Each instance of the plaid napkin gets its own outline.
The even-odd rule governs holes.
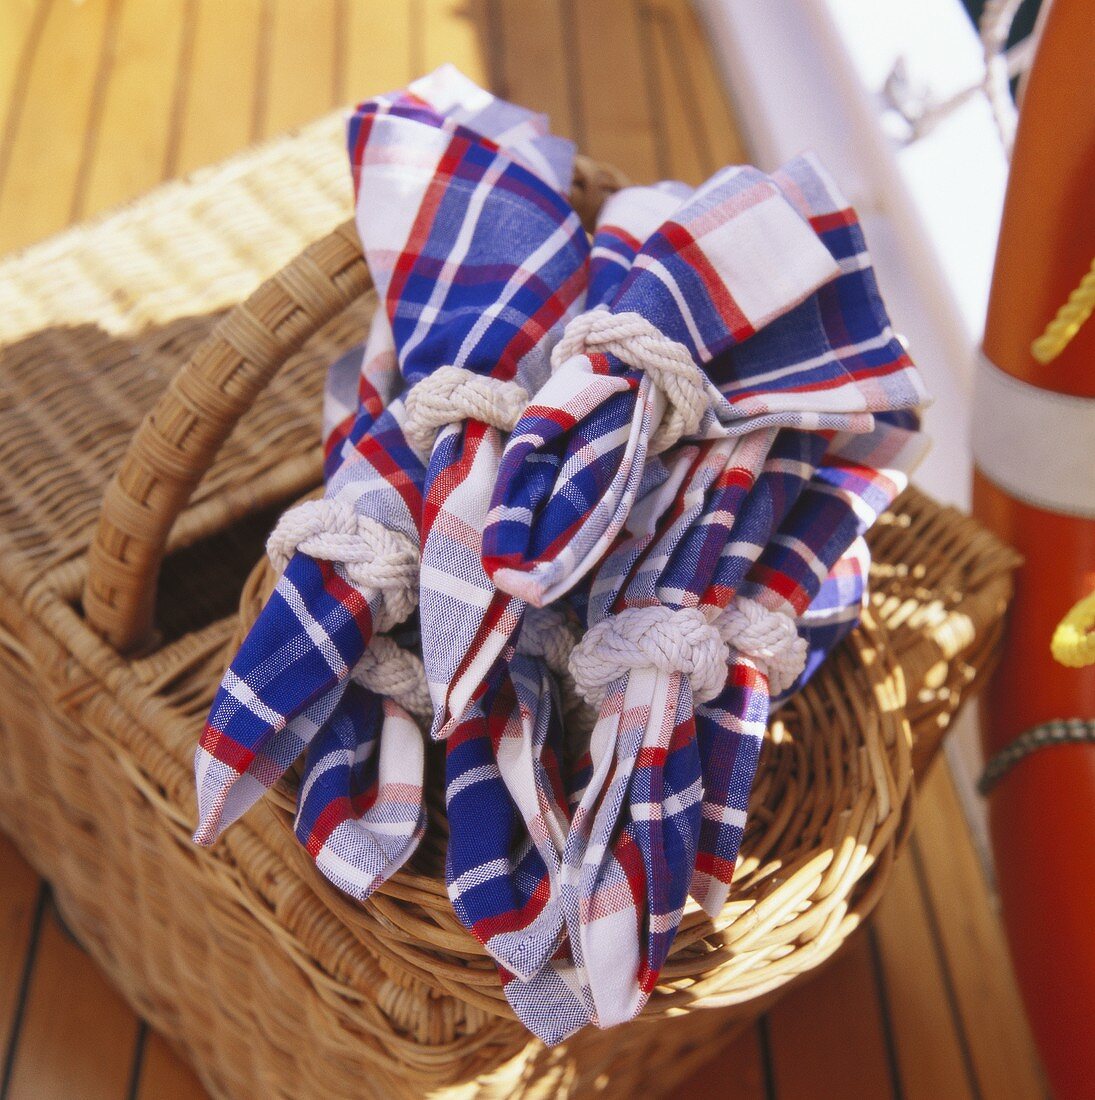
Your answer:
[[[363,574],[301,552],[293,554],[294,542],[284,540],[284,525],[271,538],[272,557],[281,572],[277,585],[224,676],[199,743],[195,760],[199,818],[195,841],[209,845],[278,780],[335,712],[351,670],[364,653],[378,611],[383,618],[384,589],[362,587]],[[351,434],[345,435],[345,417],[336,417],[332,405],[325,423],[329,465],[338,466],[328,482],[326,498],[341,511],[347,531],[355,530],[355,515],[368,515],[366,508],[356,509],[339,490],[352,486],[367,464],[358,446],[373,446],[393,429],[388,412],[379,413],[401,385],[390,328],[382,310],[375,314],[358,376],[363,399],[355,411]],[[396,578],[414,579],[415,559],[399,546],[390,546],[387,553],[359,563],[366,572],[374,562],[387,567]],[[347,356],[329,372],[344,399],[353,360]]]
[[[823,463],[774,537],[739,588],[739,595],[781,615],[808,621],[806,607],[816,601],[813,648],[802,676],[803,681],[854,623],[863,593],[868,556],[861,537],[903,489],[927,448],[927,439],[917,430],[915,416],[878,416],[875,430],[864,435],[837,435]],[[735,654],[724,692],[696,711],[697,728],[705,785],[698,859],[690,892],[708,913],[717,913],[725,902],[743,834],[750,790],[773,697],[789,694],[770,682],[762,665],[740,651]]]
[[[446,738],[476,700],[482,713],[490,709],[490,702],[481,698],[498,661],[511,649],[528,605],[525,601],[495,588],[483,568],[465,561],[462,547],[459,556],[462,571],[473,580],[476,599],[462,603],[459,623],[460,643],[430,678],[438,708],[433,735]],[[595,308],[612,299],[628,274],[639,247],[692,192],[684,184],[664,183],[652,186],[627,188],[608,198],[600,212],[588,264],[588,289],[583,300],[586,307]],[[474,507],[465,509],[469,516],[474,515],[475,526],[461,530],[465,538],[474,537],[481,547],[484,528],[488,518],[482,495],[489,495],[501,474],[497,454],[492,450],[480,460],[476,473],[482,476],[463,490],[468,496],[475,492]],[[485,590],[492,594],[486,607],[477,604]],[[553,343],[560,334],[557,327],[551,334]],[[444,568],[443,557],[436,555]],[[431,598],[424,592],[424,602]]]
[[[871,410],[920,402],[924,394],[906,363],[863,376],[856,368],[888,360],[888,340],[869,348],[861,338],[858,305],[836,312],[849,328],[835,345],[856,344],[862,360],[846,371],[838,355],[809,356],[810,324],[801,336],[796,331],[806,318],[793,308],[842,271],[817,236],[836,227],[807,223],[808,209],[824,208],[839,217],[830,183],[808,161],[798,161],[774,179],[748,168],[726,169],[707,183],[646,243],[610,308],[590,311],[574,322],[557,351],[558,369],[519,422],[506,449],[484,541],[485,566],[499,587],[538,605],[550,602],[598,563],[621,528],[633,501],[648,448],[660,451],[682,436],[732,434],[767,425],[836,430],[868,430]],[[788,318],[764,353],[719,363],[719,355],[783,318]]]
[[[434,650],[449,656],[455,667],[439,669],[438,694],[442,699],[435,731],[448,738],[446,767],[450,832],[447,866],[449,892],[457,915],[503,967],[527,981],[557,949],[563,924],[559,903],[558,873],[569,822],[560,707],[553,701],[577,634],[577,620],[563,610],[531,609],[515,596],[495,591],[487,608],[461,607],[461,644],[453,649],[438,644]],[[608,199],[598,219],[589,268],[589,303],[607,300],[624,280],[639,245],[679,204],[687,189],[678,184],[626,189]],[[491,468],[481,462],[479,508],[461,530],[480,539],[486,517],[486,497],[497,475],[498,449],[493,449]],[[492,805],[491,826],[484,828],[483,805]],[[479,574],[478,586],[492,588],[484,572]],[[452,618],[442,619],[447,635],[453,632]],[[437,568],[446,568],[443,553],[437,554]],[[567,724],[579,719],[572,704]]]
[[[350,120],[348,135],[357,199],[358,227],[380,301],[372,339],[388,343],[368,361],[384,365],[379,377],[363,380],[353,413],[345,369],[335,370],[327,396],[328,480],[324,501],[305,503],[282,519],[270,545],[283,576],[220,686],[196,757],[200,821],[195,839],[206,844],[250,807],[333,719],[359,661],[375,666],[377,655],[365,652],[372,636],[403,621],[416,604],[425,465],[416,449],[416,423],[407,405],[420,381],[467,358],[485,307],[500,297],[489,260],[478,250],[486,234],[474,228],[511,204],[535,207],[546,187],[533,170],[568,178],[572,149],[545,134],[546,120],[499,101],[448,68],[392,96],[365,102]],[[298,830],[322,868],[361,898],[410,853],[421,830],[421,738],[405,709],[389,698],[382,703],[357,676],[347,707],[309,755]],[[377,415],[401,379],[411,387]],[[536,281],[518,305],[528,306],[541,289]],[[376,841],[367,853],[360,849],[363,832]],[[515,305],[505,317],[513,325]]]
[[[593,778],[574,819],[565,862],[578,898],[567,914],[572,952],[588,974],[601,1027],[629,1019],[644,1005],[674,936],[690,889],[711,913],[721,906],[736,857],[749,785],[742,780],[749,753],[737,753],[739,737],[764,733],[771,694],[780,695],[800,677],[807,654],[795,624],[857,532],[834,544],[823,539],[826,519],[813,490],[802,505],[831,433],[760,429],[702,446],[674,508],[654,524],[628,524],[637,534],[602,562],[593,584],[588,633],[572,656],[572,671],[591,701],[601,698],[601,717],[593,735]],[[917,403],[923,391],[883,312],[858,223],[814,165],[802,159],[781,172],[781,182],[795,196],[842,272],[837,279],[710,366],[713,378],[757,378],[763,362],[769,375],[781,376],[780,355],[795,363],[828,362],[871,398],[872,412],[889,400],[898,409]],[[775,607],[743,584],[782,523],[795,521],[796,548],[825,545],[833,553],[817,554],[800,600]],[[727,646],[741,655],[726,677]],[[705,703],[707,725],[701,738],[696,727]]]
[[[547,1044],[557,1043],[591,1021],[606,1027],[617,1021],[605,984],[601,963],[608,962],[607,974],[618,979],[617,997],[626,1003],[628,974],[613,971],[621,958],[611,941],[606,955],[603,943],[593,955],[586,949],[581,922],[571,919],[555,954],[532,977],[521,977],[502,969],[506,997],[522,1022]],[[628,522],[635,536],[621,540],[620,553],[634,561],[658,560],[668,544],[696,522],[695,493],[682,492],[682,477],[691,469],[704,470],[698,447],[677,450],[676,471],[651,458],[647,466],[647,487]],[[836,566],[798,626],[808,652],[806,667],[795,686],[800,686],[829,650],[849,631],[857,619],[866,575],[865,545],[861,542]],[[671,842],[662,846],[663,864],[683,901],[695,858],[699,759],[684,730],[673,729],[674,763],[661,774],[663,802],[674,806],[674,813],[665,815],[674,826],[666,830]],[[757,504],[760,499],[777,500],[782,492],[802,489],[789,458],[811,438],[804,433],[782,432],[754,489],[745,497],[745,486],[738,484],[735,495],[751,504],[753,517],[744,516],[740,527],[757,531],[770,524]],[[645,872],[634,834],[612,849],[625,856],[631,852],[630,871],[638,881],[610,883],[592,908],[603,915],[606,909],[621,915],[620,944],[634,941],[643,904],[649,900],[641,894]],[[572,813],[589,808],[588,785],[603,779],[595,776],[588,747],[584,755],[571,752],[567,785]],[[582,902],[580,875],[563,881],[564,910],[570,916],[590,910]],[[640,777],[657,775],[658,746],[643,746],[638,763],[622,762]],[[658,517],[666,529],[655,548],[655,533],[643,528],[651,517]],[[602,728],[594,732],[593,753],[604,762],[605,748]],[[719,502],[726,506],[735,490],[726,491],[736,478],[723,477]],[[611,770],[605,802],[622,793]],[[572,831],[570,855],[581,854],[580,837]],[[711,456],[707,455],[707,480],[713,481]],[[672,844],[672,837],[685,840],[685,846]],[[630,923],[627,918],[628,898],[632,900]],[[692,816],[692,830],[681,827]],[[667,939],[657,946],[669,949]]]

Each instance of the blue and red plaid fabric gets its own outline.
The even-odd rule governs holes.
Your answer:
[[[556,950],[563,923],[560,902],[559,870],[569,821],[559,708],[551,702],[557,689],[542,660],[514,648],[529,637],[526,603],[496,590],[487,609],[462,607],[465,642],[451,652],[458,658],[439,711],[439,734],[448,737],[447,780],[450,832],[447,871],[450,896],[458,916],[508,971],[528,981]],[[628,272],[638,244],[682,201],[681,185],[627,189],[609,198],[600,214],[591,252],[587,306],[598,304],[613,294]],[[495,812],[498,829],[483,830],[482,805],[507,806],[507,813]],[[476,527],[464,528],[481,539],[487,509],[481,495]],[[492,488],[498,472],[496,452],[494,464],[480,484]],[[493,589],[484,573],[476,580]]]
[[[663,335],[683,345],[700,366],[708,367],[709,407],[699,430],[704,435],[736,433],[767,425],[834,430],[867,430],[873,410],[921,403],[925,393],[888,328],[879,330],[877,289],[863,281],[855,296],[843,296],[840,276],[863,250],[858,224],[814,163],[803,158],[772,179],[748,168],[726,169],[706,184],[645,244],[609,309],[612,314],[637,313],[649,319]],[[498,586],[538,605],[552,601],[599,561],[618,533],[634,500],[648,446],[666,411],[666,399],[648,376],[609,354],[581,354],[562,366],[528,408],[507,445],[484,539],[485,565]],[[814,330],[827,323],[831,330],[819,348]],[[728,349],[751,347],[743,356],[721,358]],[[826,283],[831,290],[794,309]],[[757,342],[757,334],[770,330],[776,334]]]
[[[608,690],[591,743],[590,779],[574,810],[564,856],[563,878],[572,981],[556,982],[603,1027],[631,1017],[647,998],[672,939],[690,886],[704,899],[713,899],[732,873],[737,841],[727,862],[726,829],[740,828],[744,814],[732,802],[745,798],[769,709],[768,690],[741,676],[713,706],[726,710],[722,736],[698,743],[687,676],[651,668],[634,669]],[[642,504],[628,535],[598,567],[589,600],[590,625],[634,606],[725,608],[819,464],[830,434],[760,427],[744,436],[730,434],[665,457],[675,469]],[[856,377],[857,392],[877,410],[887,394],[896,407],[918,403],[922,391],[878,301],[870,265],[854,218],[809,161],[799,161],[780,174],[799,208],[815,227],[841,273],[796,309],[725,353],[710,366],[728,379],[778,372],[775,355],[785,353],[793,364],[827,364],[831,377]],[[512,981],[506,993],[530,1027],[537,1028],[535,993]],[[868,412],[845,420],[860,429],[874,421]],[[748,768],[749,742],[737,752],[751,733],[754,759]],[[700,845],[702,818],[711,847]],[[516,1002],[518,989],[529,1003]],[[761,424],[768,414],[756,409]]]
[[[873,433],[837,436],[825,460],[741,586],[740,594],[796,618],[811,647],[803,674],[792,690],[797,690],[839,640],[854,626],[862,600],[869,557],[861,537],[907,484],[909,475],[926,451],[927,439],[912,426],[902,427],[879,416]],[[749,796],[771,703],[768,681],[750,659],[738,653],[731,666],[726,691],[696,712],[703,771],[706,779],[700,847],[691,893],[706,911],[716,914],[725,903],[744,831]]]
[[[511,364],[529,350],[527,332],[544,301],[557,295],[555,274],[526,264],[540,225],[573,218],[554,185],[569,178],[572,147],[546,134],[546,120],[492,98],[450,69],[435,74],[405,92],[364,103],[351,119],[348,134],[363,247],[381,302],[371,342],[378,344],[367,357],[353,410],[344,365],[335,365],[327,394],[327,501],[343,502],[418,548],[426,470],[405,437],[405,395],[392,399],[399,382],[416,383],[441,365],[492,360],[509,341]],[[319,559],[296,552],[221,684],[195,759],[200,810],[196,840],[208,844],[272,785],[292,762],[325,730],[307,761],[298,831],[323,870],[356,895],[364,897],[412,851],[422,822],[413,805],[422,783],[411,764],[422,756],[415,725],[401,708],[356,686],[346,703],[353,713],[338,714],[350,675],[380,621],[393,618],[383,589],[356,586],[339,562]],[[371,828],[377,844],[351,875],[363,832]],[[499,240],[520,251],[516,260],[492,251]],[[483,228],[501,222],[513,230],[504,237]],[[499,318],[482,340],[483,320],[494,311]],[[528,211],[532,236],[512,210]],[[579,261],[584,261],[585,239],[578,230]],[[379,873],[384,850],[393,857]],[[394,773],[383,761],[401,761]]]
[[[711,913],[721,908],[734,871],[760,746],[773,701],[767,665],[724,641],[713,668],[679,655],[742,599],[793,624],[808,654],[794,685],[777,676],[778,701],[797,689],[859,617],[868,564],[861,535],[900,489],[923,447],[912,413],[925,394],[884,313],[857,220],[817,164],[805,157],[769,177],[751,168],[724,169],[695,192],[677,183],[625,190],[607,202],[591,247],[567,198],[574,148],[548,133],[546,119],[500,101],[446,68],[401,92],[362,104],[347,128],[359,231],[381,303],[365,348],[330,368],[324,404],[325,500],[290,514],[272,537],[271,552],[287,562],[275,591],[224,677],[197,752],[198,842],[210,843],[305,753],[295,831],[325,876],[362,901],[411,855],[424,829],[425,689],[415,704],[362,671],[393,645],[385,638],[418,603],[422,659],[416,675],[432,699],[432,735],[446,741],[447,882],[455,913],[497,960],[506,995],[521,1021],[549,1044],[592,1022],[604,1028],[633,1017],[653,990],[690,894]],[[675,439],[661,431],[677,415],[647,364],[593,349],[551,358],[569,323],[594,308],[616,319],[635,317],[701,375],[702,414]],[[674,658],[631,661],[598,682],[582,664],[596,641],[632,613],[672,619]],[[587,725],[575,720],[575,690],[600,706]],[[377,543],[341,555],[364,530]],[[567,656],[583,627],[588,633],[567,669]]]
[[[336,710],[349,675],[371,637],[376,594],[361,593],[337,566],[299,553],[293,557],[221,682],[195,757],[199,820],[195,840],[208,845],[258,800],[296,760]],[[362,437],[353,443],[333,441],[344,431],[345,418],[333,415],[326,421],[332,454],[350,449],[328,483],[327,495],[334,499],[371,465],[358,448],[358,442],[378,452],[397,427],[380,407],[390,401],[400,382],[388,320],[379,310],[373,323],[360,370],[360,391],[367,396],[357,408],[351,434]],[[332,368],[343,387],[348,360]],[[413,478],[400,487],[414,503]]]

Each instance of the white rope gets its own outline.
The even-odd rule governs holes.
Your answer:
[[[578,640],[575,632],[569,625],[565,615],[556,608],[530,608],[525,613],[516,648],[518,653],[541,659],[556,679],[568,728],[577,734],[588,733],[596,722],[597,714],[587,703],[575,682],[569,666],[570,656]]]
[[[423,462],[428,462],[438,430],[447,425],[469,420],[485,423],[507,433],[511,432],[529,400],[528,392],[518,383],[479,375],[460,367],[448,365],[437,369],[414,385],[405,398],[404,434],[409,444]]]
[[[799,635],[794,619],[786,613],[770,610],[752,599],[737,596],[715,620],[714,625],[721,637],[729,646],[750,659],[768,679],[770,694],[777,697],[793,685],[805,667],[808,650],[806,640]]]
[[[612,683],[633,669],[649,667],[688,675],[696,705],[708,702],[723,690],[733,650],[749,658],[768,679],[771,695],[779,695],[793,685],[805,666],[808,645],[798,634],[794,620],[786,613],[770,611],[752,599],[738,597],[710,623],[699,609],[673,610],[664,606],[628,609],[593,626],[573,649],[568,664],[578,692],[590,705],[599,707]]]
[[[539,608],[529,607],[524,616],[516,647],[517,652],[542,659],[551,672],[569,676],[568,660],[577,640],[575,634],[569,627],[563,613],[556,608]]]
[[[360,591],[380,591],[384,597],[374,625],[377,633],[387,630],[405,619],[416,606],[418,594],[419,558],[416,542],[403,534],[390,530],[371,518],[357,514],[350,504],[337,500],[322,499],[300,503],[282,516],[267,542],[267,553],[275,570],[282,573],[296,552],[340,565],[348,578]]]
[[[705,375],[686,346],[663,335],[649,320],[634,312],[612,314],[602,305],[573,318],[567,325],[562,338],[553,350],[552,365],[556,369],[568,359],[590,352],[611,354],[632,368],[644,371],[666,396],[668,408],[650,443],[650,453],[658,454],[672,446],[681,438],[696,431],[709,404]]]
[[[631,669],[654,668],[669,672],[680,672],[689,678],[696,703],[707,702],[719,693],[726,681],[729,647],[699,609],[674,610],[663,605],[625,610],[593,625],[570,654],[569,667],[579,693],[592,706],[599,707],[611,685]]]
[[[389,697],[412,715],[428,723],[433,717],[433,707],[422,660],[415,654],[402,648],[388,635],[376,635],[350,674],[352,680],[379,695]]]

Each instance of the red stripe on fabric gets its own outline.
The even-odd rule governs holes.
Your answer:
[[[750,570],[750,581],[757,583],[783,597],[794,609],[797,614],[802,615],[810,601],[809,595],[803,588],[781,572],[758,562]]]
[[[816,232],[821,233],[836,228],[842,228],[858,224],[858,218],[853,208],[845,208],[840,210],[812,216],[808,219],[811,226]]]
[[[220,763],[224,764],[242,775],[254,760],[256,755],[254,751],[244,747],[222,731],[210,725],[206,725],[200,739],[200,746]]]
[[[727,884],[731,882],[736,866],[736,861],[732,861],[721,858],[712,853],[701,851],[696,854],[695,867],[698,872],[707,874],[719,881]]]
[[[466,139],[453,135],[445,152],[439,161],[433,177],[427,186],[406,243],[393,269],[391,280],[386,297],[389,317],[393,316],[393,304],[403,296],[407,280],[420,256],[422,248],[429,239],[438,211],[457,168],[466,154],[469,144]]]
[[[462,680],[482,650],[487,640],[496,630],[515,599],[507,593],[496,590],[486,611],[479,627],[467,652],[460,661],[453,677],[454,683]]]
[[[317,858],[335,828],[342,822],[348,820],[352,815],[349,800],[346,796],[340,796],[327,804],[318,816],[305,844],[306,849],[313,859]]]
[[[421,518],[422,499],[420,490],[404,469],[378,440],[367,434],[357,445],[358,452],[373,465],[376,470],[401,497],[413,518],[417,521]]]
[[[671,221],[660,231],[674,246],[682,258],[692,267],[703,283],[709,297],[736,343],[754,334],[755,330],[696,240],[682,225]],[[754,201],[747,203],[740,208],[745,209],[767,196],[759,195]]]
[[[343,579],[336,570],[334,563],[320,559],[316,559],[320,570],[326,592],[340,603],[352,617],[363,637],[367,640],[371,638],[373,631],[371,612],[368,602],[359,590]]]
[[[549,330],[556,324],[586,287],[587,273],[584,265],[575,270],[564,283],[555,290],[516,332],[504,351],[499,362],[491,372],[492,376],[506,380],[513,379],[521,360],[531,348],[541,341]]]
[[[607,236],[614,238],[624,244],[634,253],[640,252],[643,243],[637,238],[619,226],[603,224],[597,227],[597,237]]]
[[[362,116],[354,149],[351,158],[353,169],[352,174],[354,187],[355,205],[359,192],[363,154],[371,131],[375,115],[371,113]]]
[[[487,944],[495,936],[521,930],[527,927],[542,913],[550,897],[550,885],[548,876],[544,875],[540,879],[528,901],[521,907],[487,918],[475,923],[472,928],[473,933],[480,942]]]
[[[624,873],[633,900],[640,933],[641,929],[642,915],[644,911],[647,877],[641,851],[633,838],[627,830],[622,830],[613,846],[613,854]],[[642,938],[645,954],[645,937]]]
[[[668,755],[666,747],[642,747],[637,755],[636,760],[636,767],[649,769],[664,766]]]
[[[884,366],[869,368],[848,372],[850,376],[857,380],[884,377],[905,370],[913,369],[914,365],[911,359],[905,354],[901,354]]]

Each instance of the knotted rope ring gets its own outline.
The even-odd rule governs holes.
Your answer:
[[[541,659],[549,670],[558,675],[569,677],[569,658],[578,639],[568,626],[564,614],[556,608],[541,608],[529,607],[524,614],[516,647],[518,653]]]
[[[561,611],[554,607],[540,608],[530,607],[525,611],[516,647],[517,653],[540,659],[556,679],[560,694],[564,713],[570,725],[577,731],[588,732],[596,722],[596,712],[588,705],[576,684],[570,669],[569,660],[577,642],[576,634]]]
[[[718,695],[726,681],[729,649],[717,630],[697,608],[676,610],[663,606],[627,609],[600,622],[589,629],[570,655],[569,667],[579,693],[592,706],[599,707],[612,683],[632,669],[653,668],[668,672],[679,672],[689,677],[695,702],[706,702]]]
[[[786,613],[770,610],[758,602],[738,595],[715,620],[714,624],[722,639],[731,647],[750,659],[768,680],[770,695],[778,696],[792,686],[805,667],[808,650],[807,641],[799,635],[794,619]]]
[[[552,354],[552,365],[556,369],[568,359],[590,352],[610,353],[630,367],[644,371],[665,395],[668,407],[650,442],[650,453],[659,454],[674,445],[679,439],[696,431],[709,405],[706,378],[686,346],[665,336],[647,319],[635,312],[613,314],[603,305],[572,318]]]
[[[507,433],[511,432],[529,401],[529,393],[518,383],[480,375],[460,367],[449,365],[439,368],[416,383],[405,396],[404,434],[410,446],[424,463],[428,462],[438,430],[447,425],[468,420],[480,421]]]
[[[379,695],[389,697],[410,714],[428,724],[432,720],[433,707],[422,660],[415,654],[402,648],[388,635],[375,635],[362,656],[350,673],[353,681]]]
[[[350,582],[361,591],[380,591],[385,598],[375,616],[374,629],[378,632],[389,629],[404,620],[416,606],[418,594],[419,556],[416,542],[402,533],[390,530],[374,519],[358,514],[350,504],[336,499],[321,499],[301,503],[284,514],[269,537],[266,550],[274,568],[280,575],[296,552],[341,566]]]
[[[724,688],[733,649],[751,660],[768,679],[770,693],[777,696],[792,686],[804,668],[808,648],[790,615],[769,610],[754,600],[739,596],[710,623],[700,609],[675,610],[662,606],[627,609],[594,625],[570,653],[569,667],[577,689],[590,705],[599,707],[612,683],[632,669],[651,667],[688,676],[696,705],[713,700]]]

